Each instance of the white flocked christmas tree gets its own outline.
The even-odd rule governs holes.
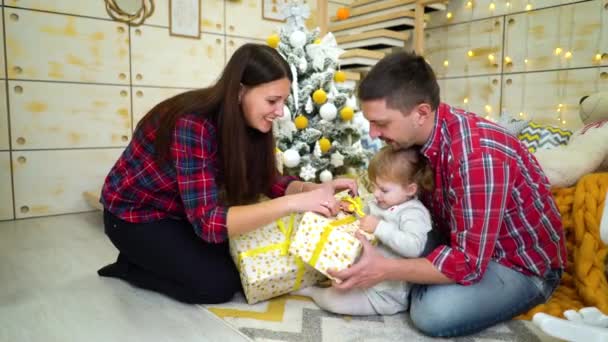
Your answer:
[[[358,109],[353,87],[346,84],[344,72],[340,71],[338,58],[343,51],[338,46],[331,32],[320,38],[318,28],[310,32],[304,24],[310,13],[308,6],[297,0],[287,2],[281,10],[286,21],[279,34],[268,37],[268,44],[276,49],[289,63],[293,77],[292,90],[287,102],[283,117],[274,123],[273,131],[280,151],[279,162],[284,174],[296,175],[307,181],[319,180],[328,181],[339,175],[355,172],[366,165],[371,153],[362,147],[360,139],[368,124]]]

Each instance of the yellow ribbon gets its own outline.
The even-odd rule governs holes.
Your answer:
[[[365,216],[365,213],[364,213],[362,208],[363,206],[361,198],[358,196],[354,197],[354,198],[349,196],[345,196],[340,199],[349,203],[350,203],[349,210],[349,211],[354,212],[360,217],[360,218]]]
[[[288,254],[288,250],[291,243],[291,238],[294,227],[295,219],[295,215],[291,213],[287,228],[282,220],[282,219],[277,220],[276,224],[278,228],[283,234],[286,239],[282,242],[260,247],[239,253],[237,262],[237,266],[240,271],[240,266],[243,259],[249,257],[257,256],[257,255],[275,250],[279,250],[282,257]],[[299,257],[295,257],[295,261],[297,268],[295,283],[293,289],[294,291],[300,288],[305,271],[305,266],[303,261]]]
[[[324,227],[323,231],[319,240],[316,245],[309,263],[310,265],[315,266],[322,251],[324,247],[328,240],[329,235],[330,235],[334,228],[343,225],[355,222],[357,219],[353,216],[347,216],[347,217],[331,222]]]

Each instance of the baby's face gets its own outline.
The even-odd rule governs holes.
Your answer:
[[[400,204],[406,201],[410,198],[410,194],[407,192],[405,187],[399,183],[377,178],[374,184],[374,189],[373,194],[380,208],[385,209],[395,205]]]

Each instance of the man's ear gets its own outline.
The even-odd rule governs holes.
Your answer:
[[[413,182],[411,183],[405,187],[405,191],[408,196],[410,197],[414,197],[418,191],[417,184]]]
[[[428,120],[430,119],[433,112],[432,108],[431,108],[430,104],[426,103],[422,103],[418,105],[417,105],[414,110],[416,115],[416,123],[417,123],[421,126]]]

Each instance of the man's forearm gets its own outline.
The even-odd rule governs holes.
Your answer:
[[[387,259],[383,267],[386,280],[398,280],[421,284],[447,284],[454,283],[454,281],[443,274],[428,260],[424,258],[417,258],[413,259]]]

